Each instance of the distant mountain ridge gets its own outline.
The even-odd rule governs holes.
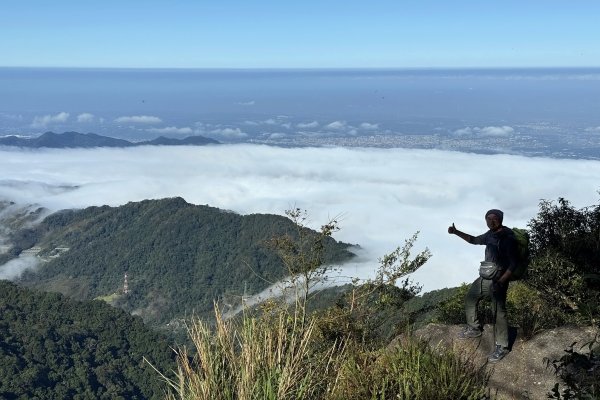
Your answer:
[[[0,145],[30,148],[82,148],[105,147],[130,147],[148,145],[197,145],[219,144],[219,141],[199,135],[195,136],[191,136],[181,139],[167,138],[162,136],[152,140],[139,142],[131,142],[126,140],[90,133],[85,134],[76,132],[65,132],[61,134],[50,132],[46,132],[38,137],[32,138],[25,138],[12,135],[10,136],[0,137]]]

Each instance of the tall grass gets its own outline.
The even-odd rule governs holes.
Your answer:
[[[424,342],[409,338],[396,346],[375,351],[369,351],[357,344],[327,343],[319,334],[314,316],[306,319],[305,324],[300,314],[279,310],[274,313],[257,317],[247,315],[237,322],[223,320],[217,310],[216,326],[212,327],[197,319],[189,327],[190,337],[195,347],[194,356],[185,349],[178,350],[178,371],[175,379],[166,379],[171,388],[168,400],[247,400],[324,399],[328,400],[443,399],[480,399],[484,397],[488,376],[482,366],[478,367],[469,360],[441,348],[434,348]]]
[[[225,321],[216,310],[216,324],[214,328],[199,320],[194,321],[189,328],[189,334],[196,351],[193,357],[185,348],[178,351],[178,370],[176,379],[166,379],[172,389],[169,399],[208,399],[212,400],[255,399],[315,399],[323,397],[335,380],[330,378],[336,360],[345,352],[338,346],[332,346],[324,351],[315,351],[313,344],[315,329],[314,318],[303,324],[300,315],[281,311],[269,317],[258,317],[244,316],[241,322]]]

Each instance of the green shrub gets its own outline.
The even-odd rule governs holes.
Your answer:
[[[330,342],[342,340],[355,342],[367,348],[376,348],[386,344],[396,336],[406,331],[410,325],[409,314],[404,309],[405,302],[414,297],[420,287],[414,285],[407,278],[403,283],[403,287],[388,284],[376,285],[370,283],[354,286],[352,290],[339,297],[334,306],[318,312],[319,317],[317,324],[320,332],[324,339]]]
[[[475,366],[472,361],[444,349],[431,347],[429,343],[411,338],[391,348],[382,349],[372,353],[364,352],[350,355],[342,366],[338,377],[339,383],[329,398],[333,400],[404,399],[428,399],[432,400],[463,399],[481,399],[485,394],[488,376],[482,367]]]
[[[413,297],[404,303],[401,311],[404,315],[404,319],[406,322],[403,326],[408,326],[413,330],[419,329],[430,323],[438,321],[438,309],[443,302],[453,297],[455,293],[460,288],[444,288],[424,293],[421,295]]]
[[[435,322],[439,322],[449,324],[460,324],[465,323],[465,297],[470,285],[465,283],[463,283],[456,291],[453,296],[439,304],[437,311],[437,315],[435,318]]]
[[[593,322],[598,318],[600,294],[600,278],[598,272],[598,260],[600,260],[600,205],[575,209],[566,199],[560,198],[556,203],[545,200],[540,202],[538,215],[529,222],[530,246],[532,259],[527,280],[528,283],[546,297],[548,304],[552,304],[554,308],[561,309],[565,318],[573,318],[571,314],[576,314],[580,321]]]
[[[524,282],[514,282],[510,284],[507,297],[507,307],[509,319],[512,325],[520,328],[522,338],[529,339],[544,329],[554,328],[568,322],[568,317],[559,309],[548,303],[547,299],[538,291]]]
[[[463,283],[456,291],[453,296],[440,304],[437,310],[437,315],[433,321],[448,324],[466,324],[465,313],[465,297],[471,285],[469,284]],[[479,318],[482,323],[488,323],[493,321],[493,315],[491,307],[491,303],[489,299],[483,297],[478,306],[478,312]]]

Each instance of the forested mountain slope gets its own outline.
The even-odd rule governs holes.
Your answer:
[[[77,302],[55,293],[45,293],[23,288],[6,281],[0,281],[0,399],[30,398],[51,399],[85,398],[104,399],[162,399],[165,387],[154,370],[143,359],[149,360],[154,366],[167,373],[175,368],[173,352],[163,337],[145,326],[140,318],[133,317],[100,301]]]
[[[142,315],[145,320],[155,323],[164,323],[193,312],[201,316],[212,316],[213,301],[227,295],[233,301],[239,301],[244,293],[255,293],[284,277],[287,272],[278,256],[268,243],[272,238],[295,232],[296,226],[288,219],[281,216],[257,214],[244,216],[207,206],[192,205],[179,198],[131,202],[119,207],[92,207],[82,210],[63,211],[50,215],[34,228],[23,230],[13,237],[15,245],[25,249],[35,246],[45,260],[37,270],[24,275],[20,283],[51,291],[58,291],[78,299],[91,299],[101,296],[110,296],[108,300],[132,313]],[[352,257],[347,245],[327,237],[324,262],[342,261]],[[125,273],[127,273],[129,294],[123,294]]]

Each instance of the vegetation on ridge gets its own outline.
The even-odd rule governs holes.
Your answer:
[[[81,210],[70,210],[52,214],[33,229],[21,231],[13,240],[24,249],[36,245],[41,248],[40,256],[48,256],[57,247],[70,248],[58,257],[49,259],[38,270],[27,273],[21,278],[21,283],[46,290],[57,291],[78,299],[91,299],[116,293],[122,294],[125,273],[128,274],[129,295],[117,297],[114,304],[130,312],[141,315],[146,321],[156,324],[163,324],[192,313],[204,318],[212,318],[213,300],[220,299],[227,303],[239,305],[244,294],[256,293],[287,276],[281,261],[269,243],[272,238],[298,234],[290,220],[282,216],[258,214],[244,216],[212,207],[188,204],[181,197],[128,203],[119,207],[91,207]],[[353,255],[346,249],[350,246],[328,238],[324,243],[323,263],[346,260]],[[307,229],[303,229],[307,236],[315,235]]]
[[[0,399],[70,399],[83,398],[106,399],[159,399],[166,393],[163,384],[157,379],[154,371],[144,362],[144,357],[168,373],[175,368],[174,357],[167,341],[160,335],[144,326],[140,318],[133,317],[100,301],[77,302],[55,293],[44,293],[21,288],[7,281],[0,281]]]

